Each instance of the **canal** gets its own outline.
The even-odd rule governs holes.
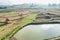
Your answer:
[[[29,25],[18,31],[13,37],[18,40],[41,40],[48,39],[53,37],[60,36],[60,24],[41,24],[37,25]]]

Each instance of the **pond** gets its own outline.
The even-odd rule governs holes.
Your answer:
[[[18,31],[14,36],[17,40],[41,40],[48,39],[53,37],[60,36],[60,24],[41,24],[37,25],[29,25]]]

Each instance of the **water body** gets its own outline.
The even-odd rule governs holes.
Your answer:
[[[39,25],[29,25],[18,31],[14,36],[14,38],[16,38],[18,40],[42,40],[54,37],[59,36],[60,36],[60,24],[43,24]]]

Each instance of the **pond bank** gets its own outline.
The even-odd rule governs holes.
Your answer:
[[[41,25],[40,23],[39,25],[32,24],[32,25],[31,24],[30,25],[28,24],[28,25],[25,25],[23,29],[18,30],[18,32],[15,35],[13,35],[14,38],[18,40],[21,39],[22,40],[21,38],[27,38],[27,39],[33,36],[34,36],[34,39],[36,37],[36,38],[38,37],[40,39],[42,37],[43,39],[49,39],[49,38],[53,38],[53,37],[59,36],[60,34],[59,34],[60,32],[58,30],[60,30],[60,27],[59,27],[60,24],[43,24]],[[44,38],[46,36],[47,37],[48,34],[49,37],[48,38]],[[44,35],[41,35],[41,34],[44,34]],[[39,37],[37,35],[40,35]],[[42,32],[42,33],[39,32]],[[50,35],[52,35],[50,36]],[[53,33],[53,34],[52,34]],[[36,35],[36,36],[35,35]],[[44,36],[45,35],[45,36]],[[36,36],[37,36],[37,37]],[[26,40],[26,39],[25,40]],[[29,40],[30,40],[30,39]]]
[[[60,22],[50,22],[38,23],[31,23],[33,22],[29,23],[20,28],[9,38],[10,40],[14,38],[12,37],[20,30],[25,27],[29,25],[34,25],[45,24],[60,24]],[[15,37],[14,39],[16,39]]]

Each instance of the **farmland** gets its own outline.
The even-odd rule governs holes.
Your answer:
[[[53,8],[49,7],[51,8],[47,7],[46,8],[44,7],[33,8],[29,8],[25,7],[27,8],[14,7],[13,8],[1,9],[0,10],[0,40],[10,39],[8,38],[10,37],[16,32],[17,32],[18,29],[23,28],[24,25],[34,22],[32,23],[38,23],[51,22],[60,22],[60,9],[58,8],[51,7]],[[7,20],[8,18],[8,22]]]
[[[1,25],[3,22],[4,24],[7,17],[8,19],[12,22],[6,25],[3,24],[0,28],[0,40],[4,40],[10,36],[14,34],[13,33],[17,32],[15,31],[17,30],[27,24],[33,22],[31,21],[35,18],[36,14],[34,14],[28,11],[29,12],[25,11],[25,12],[11,12],[5,13],[1,13],[0,17],[0,21]],[[22,14],[20,13],[23,13],[23,16],[19,16]],[[20,25],[21,27],[19,27]],[[31,17],[31,18],[30,19],[30,17]],[[2,19],[3,19],[3,20],[2,21]],[[3,25],[4,25],[4,26],[3,27]]]

